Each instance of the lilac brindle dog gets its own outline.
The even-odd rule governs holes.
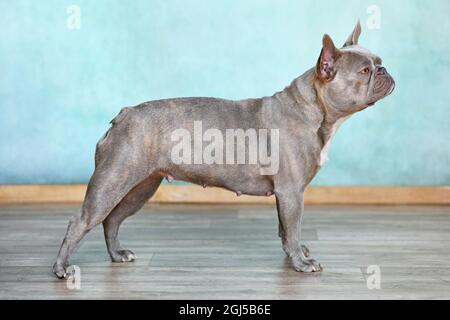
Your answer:
[[[155,192],[164,178],[181,180],[197,184],[224,188],[240,194],[263,196],[275,194],[279,221],[279,234],[282,240],[282,246],[297,271],[306,272],[322,271],[322,267],[317,261],[309,257],[309,250],[300,244],[300,224],[304,208],[303,201],[305,189],[326,160],[331,140],[338,127],[353,114],[363,110],[392,93],[396,84],[384,67],[380,58],[358,44],[361,27],[359,22],[342,49],[337,49],[328,34],[323,37],[323,47],[317,65],[292,82],[286,89],[269,97],[236,101],[210,98],[181,98],[147,102],[132,108],[124,108],[112,122],[112,126],[97,145],[95,160],[95,171],[90,180],[80,215],[71,219],[52,272],[59,278],[68,278],[69,257],[77,245],[89,230],[102,223],[109,254],[113,262],[129,262],[135,259],[134,253],[121,247],[118,238],[118,231],[122,222],[142,208]],[[224,132],[227,128],[257,129],[279,129],[279,167],[277,173],[270,175],[261,175],[259,164],[175,164],[171,159],[173,144],[171,133],[181,127],[193,132],[194,121],[202,121],[204,129],[214,128]]]

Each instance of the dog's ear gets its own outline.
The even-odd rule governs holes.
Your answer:
[[[352,33],[347,40],[344,45],[344,47],[346,47],[354,45],[358,45],[358,41],[362,30],[359,18],[357,22],[357,23]]]
[[[332,81],[336,73],[335,66],[336,61],[338,60],[341,54],[339,50],[335,46],[330,36],[325,34],[323,38],[323,46],[321,54],[318,61],[316,69],[317,75],[321,80],[326,81]]]

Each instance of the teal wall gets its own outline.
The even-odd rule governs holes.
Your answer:
[[[109,126],[108,122],[123,107],[154,99],[183,96],[214,96],[233,99],[269,95],[282,88],[316,62],[320,49],[322,34],[329,33],[339,45],[344,42],[359,16],[363,25],[362,44],[383,57],[385,64],[398,82],[394,95],[369,110],[357,115],[342,126],[332,146],[329,161],[315,180],[316,185],[450,185],[450,0],[370,0],[366,1],[300,0],[128,0],[0,0],[0,183],[79,183],[88,181],[93,169],[95,143]],[[373,3],[381,8],[381,29],[372,31],[367,26],[367,7]],[[81,30],[67,29],[67,6],[77,4],[81,9]]]

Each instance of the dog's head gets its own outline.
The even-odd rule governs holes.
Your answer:
[[[382,65],[382,61],[380,57],[370,52],[369,50],[358,45],[358,40],[361,33],[361,26],[359,20],[354,30],[342,48],[336,48],[330,36],[326,35],[323,38],[323,48],[316,66],[316,78],[315,85],[321,99],[325,106],[342,115],[348,115],[366,108],[375,104],[376,102],[392,93],[395,87],[395,83],[392,77]]]

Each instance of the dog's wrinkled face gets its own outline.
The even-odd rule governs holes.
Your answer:
[[[361,27],[359,22],[342,49],[337,49],[329,36],[325,35],[323,41],[323,48],[316,67],[316,73],[317,77],[316,86],[325,105],[341,115],[349,115],[373,105],[381,99],[391,94],[395,87],[395,83],[393,79],[382,65],[381,58],[362,47],[358,45],[358,39],[361,32]]]

